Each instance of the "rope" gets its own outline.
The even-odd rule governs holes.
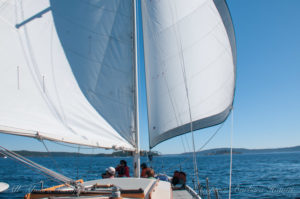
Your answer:
[[[219,127],[209,139],[196,151],[199,152],[211,141],[222,128],[224,125],[224,123],[222,123]],[[186,162],[190,160],[190,158],[186,158],[185,160],[181,162],[181,164]],[[170,168],[170,170],[171,170],[181,165],[179,164],[176,165]]]
[[[58,179],[53,177],[47,173],[42,171],[34,166],[30,165],[24,161],[21,160],[15,157],[14,156],[7,153],[3,153],[7,156],[11,158],[16,161],[19,161],[19,163],[27,167],[28,168],[30,168],[32,170],[36,169],[35,171],[44,176],[47,178],[48,178],[59,183],[64,182],[64,181],[60,179],[58,181]]]
[[[214,137],[224,125],[224,123],[222,123],[212,136],[199,148],[197,152],[201,151]]]
[[[191,107],[190,103],[189,92],[187,82],[187,77],[185,69],[185,62],[183,52],[182,43],[180,37],[178,37],[178,33],[176,24],[174,24],[174,31],[176,36],[177,44],[180,49],[179,48],[180,54],[180,59],[181,63],[180,65],[182,70],[184,82],[184,86],[185,86],[187,100],[188,104],[189,112],[190,126],[190,130],[192,134],[193,155],[194,171],[194,175],[196,176],[198,187],[200,183],[199,179],[199,176],[197,164],[197,160],[195,146],[194,136],[192,118]],[[174,23],[173,13],[173,9],[171,7],[172,14],[172,18]],[[174,8],[175,12],[176,12],[176,7]],[[174,6],[176,6],[175,3]],[[177,13],[174,14],[177,15]]]
[[[28,164],[26,165],[31,166],[50,176],[54,177],[59,180],[63,182],[66,182],[71,181],[69,179],[64,176],[61,175],[42,166],[30,161],[27,159],[21,156],[19,157],[15,156],[15,154],[6,153],[6,154],[15,159],[20,161],[25,164]]]
[[[42,172],[38,170],[34,170],[33,167],[29,166],[26,164],[20,161],[19,162],[19,163],[28,168],[34,171],[47,178],[58,183],[60,183],[62,182],[50,176],[46,175]],[[17,161],[18,161],[17,159],[13,158],[9,155],[3,151],[0,151],[0,154],[4,155],[11,158],[12,160]]]
[[[77,146],[73,146],[66,144],[60,143],[62,142],[52,141],[54,143],[58,145],[59,145],[71,148],[77,149],[79,147]],[[96,147],[81,147],[81,149],[88,149],[90,150]]]
[[[3,153],[7,156],[12,158],[26,165],[36,169],[40,172],[41,172],[62,182],[64,183],[68,183],[73,182],[73,180],[58,173],[44,167],[43,166],[36,163],[18,154],[8,150],[8,149],[5,148],[1,146],[0,147],[3,151],[1,152]]]
[[[97,173],[98,171],[97,169],[97,171],[91,166],[96,165],[96,159],[97,157],[95,155],[95,149],[98,149],[96,148],[92,148],[92,156],[90,156],[92,159],[92,161],[89,161],[88,168],[88,170],[84,173],[86,174],[81,177],[85,179],[90,177],[88,176],[91,174]]]
[[[186,153],[186,148],[183,140],[183,136],[180,136],[182,144],[184,149],[184,153]]]
[[[230,169],[229,184],[229,199],[231,199],[231,190],[232,174],[232,149],[233,139],[234,123],[234,114],[233,109],[232,107],[231,120],[232,118],[231,122],[231,126],[230,141]]]
[[[78,144],[77,158],[77,165],[76,163],[77,169],[77,176],[76,178],[78,181],[79,177],[79,157],[80,147]]]
[[[190,147],[190,145],[188,141],[187,134],[185,134],[182,136],[186,139],[184,139],[186,143],[188,149],[186,150],[191,151],[192,151]]]
[[[54,164],[54,165],[59,172],[61,173],[63,172],[59,169],[58,164],[53,157],[51,152],[50,152],[43,139],[39,139],[37,140],[41,141],[45,148],[48,153],[49,154],[51,155],[47,157],[51,157],[50,158]]]

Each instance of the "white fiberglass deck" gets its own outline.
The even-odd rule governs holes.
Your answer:
[[[194,197],[186,190],[173,190],[173,199],[193,199]]]
[[[161,199],[166,199],[171,198],[171,187],[169,182],[159,181],[155,179],[137,178],[113,178],[111,179],[104,179],[89,181],[84,183],[85,188],[86,187],[92,186],[95,184],[113,184],[113,185],[118,187],[122,190],[143,190],[144,196],[144,198]]]
[[[125,190],[130,190],[143,189],[145,194],[145,198],[149,198],[149,192],[153,186],[155,186],[156,181],[155,179],[135,178],[115,178],[113,179],[103,179],[85,182],[84,185],[87,186],[91,186],[97,183],[100,184],[113,184]],[[171,189],[171,185],[169,182],[159,181],[158,185],[156,185],[154,192],[152,192],[151,198],[154,199],[156,198],[161,199],[173,198],[174,199],[191,199],[195,198],[186,190],[173,190]]]
[[[124,199],[134,198],[147,199],[201,199],[190,187],[186,186],[186,188],[181,190],[173,190],[170,183],[165,181],[161,181],[156,179],[136,178],[114,178],[110,179],[102,179],[84,182],[83,185],[86,191],[90,189],[90,193],[94,191],[93,197],[103,198],[103,196],[112,193],[112,187],[118,187],[120,191],[121,195]],[[70,188],[64,186],[55,190],[62,191],[70,191]],[[90,198],[92,196],[82,195],[78,198]],[[63,198],[65,199],[74,198],[71,196]],[[56,198],[62,198],[60,197],[53,197]]]

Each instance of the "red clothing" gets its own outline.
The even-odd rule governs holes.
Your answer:
[[[130,177],[129,174],[129,167],[127,166],[118,166],[116,169],[116,171],[118,175],[116,176],[121,177]]]
[[[141,177],[144,178],[146,177],[146,172],[148,168],[143,168],[141,173]]]

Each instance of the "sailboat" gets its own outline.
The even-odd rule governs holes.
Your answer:
[[[55,197],[60,198],[86,197],[92,195],[99,198],[118,198],[122,197],[133,198],[178,198],[177,193],[168,182],[139,178],[140,165],[139,126],[139,66],[138,61],[144,53],[149,135],[149,144],[151,148],[166,140],[186,133],[220,124],[225,121],[232,109],[235,87],[235,77],[236,53],[234,31],[229,11],[225,0],[67,0],[24,0],[20,1],[2,0],[0,4],[0,30],[1,34],[0,57],[0,90],[1,94],[0,109],[0,131],[4,133],[78,145],[128,151],[132,151],[134,155],[134,178],[125,178],[103,179],[87,182],[76,182],[48,170],[42,166],[34,165],[46,173],[63,181],[64,185],[29,194],[27,198]],[[188,194],[190,198],[200,198],[188,185],[184,194]],[[15,154],[9,154],[24,161],[30,161],[22,158]],[[143,49],[139,46],[143,40]]]

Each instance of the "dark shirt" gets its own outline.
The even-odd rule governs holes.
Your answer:
[[[116,176],[121,177],[130,177],[129,174],[129,167],[127,166],[118,166],[116,169],[116,171],[118,175]]]

